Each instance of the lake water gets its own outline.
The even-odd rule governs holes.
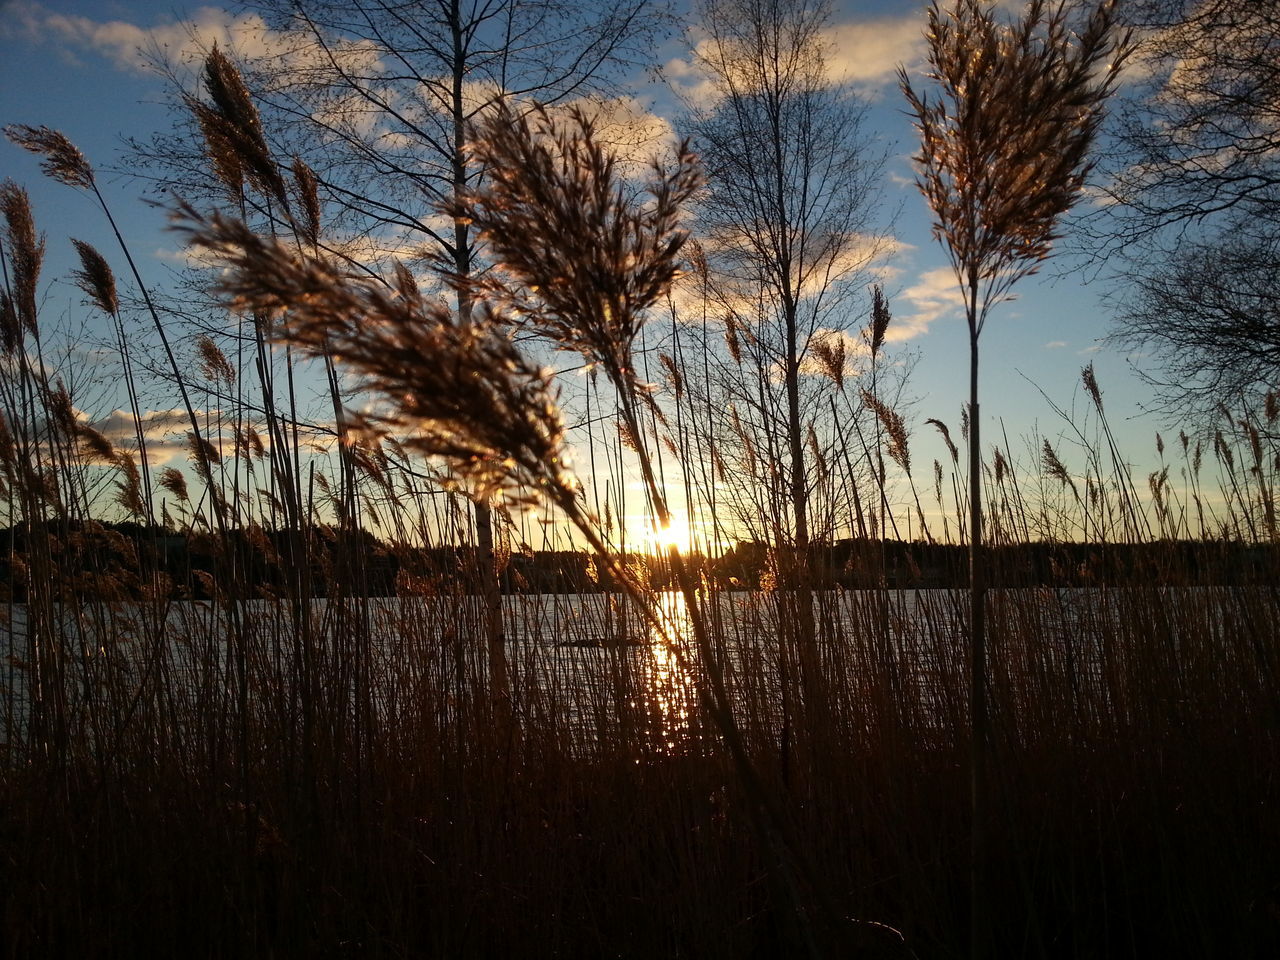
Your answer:
[[[108,690],[118,702],[160,671],[178,708],[206,709],[243,669],[262,696],[275,696],[296,677],[299,659],[307,656],[329,685],[372,688],[382,721],[393,724],[429,691],[440,710],[458,708],[439,693],[483,690],[489,667],[484,612],[478,597],[459,596],[314,602],[304,638],[285,602],[250,601],[235,608],[236,630],[226,608],[206,602],[170,603],[161,608],[92,603],[58,609],[49,630],[61,640],[70,708],[96,690]],[[530,717],[556,715],[571,726],[604,728],[630,713],[655,742],[674,748],[696,734],[698,685],[690,612],[678,593],[658,593],[651,619],[617,595],[520,595],[503,597],[504,646],[514,710]],[[904,697],[943,726],[955,722],[965,673],[967,592],[940,590],[826,591],[813,595],[817,669],[841,678],[844,691],[889,669]],[[1153,629],[1176,646],[1180,622],[1197,622],[1243,603],[1240,589],[1138,590],[1038,589],[991,591],[988,603],[992,638],[1030,637],[999,652],[1021,669],[1080,682],[1098,674],[1118,637],[1139,643]],[[795,634],[795,613],[779,594],[723,592],[699,599],[700,614],[713,639],[713,655],[731,686],[756,711],[782,710],[783,679],[801,671],[794,646],[777,640]],[[0,607],[0,651],[4,651],[3,722],[11,740],[23,728],[31,700],[31,655],[25,606]],[[1270,591],[1255,591],[1246,602],[1276,622],[1276,600]]]

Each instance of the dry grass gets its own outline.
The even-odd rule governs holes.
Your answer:
[[[968,944],[967,606],[954,590],[888,590],[885,544],[865,537],[849,553],[875,589],[814,591],[812,637],[797,634],[792,591],[734,591],[674,553],[655,569],[682,589],[659,591],[649,570],[608,545],[608,514],[597,525],[558,464],[561,426],[544,378],[484,309],[468,327],[429,301],[403,269],[382,284],[353,279],[305,245],[266,240],[234,219],[188,214],[188,221],[232,266],[223,291],[251,315],[246,352],[270,329],[307,352],[345,356],[391,401],[380,436],[349,434],[337,482],[293,456],[296,423],[266,404],[226,411],[227,444],[214,426],[193,438],[201,475],[161,470],[155,480],[193,549],[186,575],[209,599],[177,601],[165,530],[140,520],[132,535],[101,525],[103,477],[141,485],[69,417],[43,414],[81,404],[38,352],[18,279],[34,276],[39,256],[17,189],[6,192],[6,351],[0,367],[0,502],[10,527],[7,612],[0,748],[0,919],[9,956],[770,957],[789,954],[957,957]],[[1274,829],[1280,689],[1273,433],[1243,418],[1204,452],[1188,439],[1140,498],[1106,423],[1101,390],[1089,372],[1094,407],[1072,451],[1038,445],[1024,471],[1011,450],[980,475],[999,590],[990,592],[990,899],[1000,905],[993,954],[1053,957],[1272,956],[1280,945],[1280,840]],[[432,482],[409,437],[384,435],[389,422],[479,489],[544,490],[599,543],[598,572],[622,591],[506,598],[509,704],[494,708],[483,589],[450,552],[435,566],[423,546],[476,542],[463,505]],[[648,301],[615,275],[565,347],[583,350],[633,390],[631,342]],[[1086,588],[1047,588],[1029,567],[1028,530],[1041,542],[1079,544],[1092,567],[1058,573]],[[635,447],[650,450],[650,494],[666,496],[655,416],[632,394],[628,422]],[[961,531],[970,507],[953,459],[936,470],[938,509]],[[677,450],[687,451],[696,390],[664,404]],[[371,597],[371,566],[384,550],[400,562],[395,597]],[[894,507],[880,487],[849,491],[859,516]],[[904,468],[907,427],[873,394]],[[518,513],[502,563],[536,538]],[[668,220],[640,246],[673,259]],[[219,385],[243,363],[200,352]],[[612,457],[591,480],[620,489],[627,474]],[[580,304],[598,280],[584,273],[557,303]],[[644,637],[639,647],[589,645],[617,634]],[[529,312],[551,334],[572,315]]]
[[[1091,8],[1078,31],[1073,28],[1074,7],[1064,2],[1033,0],[1014,23],[1004,23],[995,8],[978,0],[957,0],[945,11],[935,2],[930,6],[926,34],[934,97],[916,91],[902,67],[899,82],[915,117],[921,143],[918,185],[934,215],[933,232],[946,250],[964,300],[970,345],[969,451],[970,655],[972,838],[972,956],[986,955],[985,937],[996,921],[988,902],[986,835],[991,820],[986,786],[991,732],[988,728],[984,532],[983,528],[981,418],[979,408],[979,339],[992,307],[1006,298],[1015,283],[1034,272],[1051,253],[1059,220],[1080,197],[1091,163],[1090,152],[1119,68],[1128,53],[1129,37],[1118,28],[1115,0],[1104,0]],[[999,452],[994,463],[998,484],[1004,471]]]

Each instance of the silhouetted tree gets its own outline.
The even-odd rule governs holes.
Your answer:
[[[708,0],[695,6],[700,33],[690,55],[704,82],[683,121],[706,168],[708,185],[696,212],[703,255],[695,304],[710,319],[704,331],[710,344],[724,336],[727,347],[712,350],[715,371],[700,371],[693,389],[711,390],[704,407],[717,418],[707,427],[736,469],[723,472],[716,482],[731,489],[745,529],[804,555],[815,534],[812,499],[820,484],[817,475],[839,465],[826,397],[804,387],[825,372],[813,353],[819,345],[832,350],[843,376],[849,332],[861,318],[869,263],[884,247],[877,216],[882,153],[865,124],[863,103],[828,70],[826,30],[832,13],[826,0]],[[832,536],[831,520],[824,518],[822,534]]]
[[[1123,12],[1140,30],[1138,81],[1129,87],[1116,124],[1104,188],[1110,203],[1087,219],[1090,248],[1123,279],[1114,341],[1147,353],[1154,364],[1138,364],[1170,415],[1191,416],[1210,426],[1224,404],[1253,404],[1280,381],[1275,368],[1280,355],[1280,295],[1275,275],[1280,264],[1280,9],[1265,0],[1137,0]]]

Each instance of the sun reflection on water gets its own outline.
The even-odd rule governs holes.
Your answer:
[[[659,624],[648,628],[650,671],[647,679],[648,705],[651,721],[651,733],[665,750],[680,750],[690,739],[693,708],[697,696],[694,677],[688,666],[692,645],[692,631],[688,608],[683,594],[676,590],[657,594],[655,603]]]

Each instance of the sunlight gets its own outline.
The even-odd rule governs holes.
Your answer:
[[[655,594],[661,627],[650,627],[651,670],[648,683],[651,700],[653,727],[651,732],[660,738],[667,751],[677,750],[688,734],[691,707],[696,697],[693,679],[680,662],[676,647],[686,647],[690,638],[690,625],[688,609],[683,594],[674,591]]]
[[[651,553],[666,553],[672,548],[683,554],[689,553],[692,547],[693,533],[687,520],[679,516],[673,516],[667,526],[650,532]]]

